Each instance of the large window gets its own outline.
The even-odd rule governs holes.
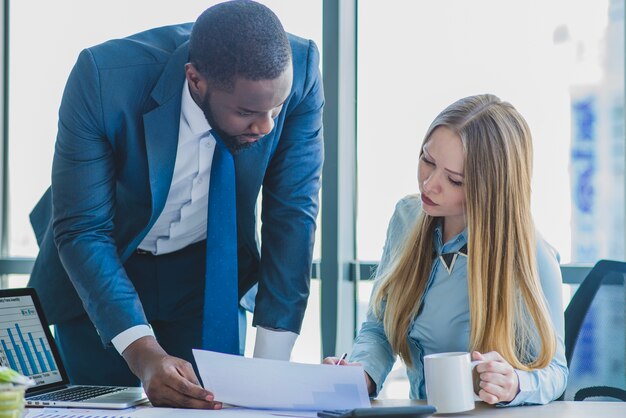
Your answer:
[[[357,250],[359,260],[374,260],[380,258],[387,222],[398,199],[417,191],[416,167],[419,147],[429,124],[444,107],[462,97],[474,94],[493,93],[516,106],[529,122],[534,139],[534,174],[532,202],[533,214],[538,229],[560,253],[562,262],[594,262],[601,258],[624,259],[624,160],[623,109],[624,17],[623,0],[568,1],[554,0],[550,2],[481,0],[427,0],[416,2],[363,0],[359,2],[358,139],[358,188]]]

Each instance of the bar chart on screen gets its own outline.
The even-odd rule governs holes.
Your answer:
[[[25,301],[30,297],[15,297],[13,298],[2,298],[0,305],[0,362],[2,366],[9,367],[37,381],[42,381],[59,374],[41,324],[32,301]]]

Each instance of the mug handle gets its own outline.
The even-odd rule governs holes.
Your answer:
[[[475,367],[479,364],[487,362],[487,360],[477,360],[471,362],[471,370],[473,371]],[[482,401],[482,400],[472,389],[472,392],[474,396],[474,401]]]

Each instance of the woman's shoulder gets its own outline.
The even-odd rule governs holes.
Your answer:
[[[389,222],[383,253],[381,259],[376,275],[379,276],[385,271],[393,265],[393,261],[399,257],[406,242],[408,236],[413,229],[418,219],[421,209],[421,200],[419,195],[410,195],[403,198],[396,203],[394,212]]]
[[[402,245],[405,241],[408,235],[415,225],[421,211],[421,200],[419,195],[410,195],[403,198],[396,203],[395,210],[389,222],[387,233],[386,248],[386,252],[396,254],[400,249]]]
[[[553,263],[560,264],[560,255],[557,249],[550,244],[543,236],[538,230],[535,230],[536,244],[536,254],[538,261],[548,262]]]
[[[413,225],[421,212],[421,199],[419,194],[414,194],[406,196],[397,202],[391,222],[393,224],[401,224],[404,226],[409,227]]]
[[[536,238],[536,265],[541,282],[545,292],[546,288],[559,287],[552,290],[556,292],[559,289],[562,282],[562,279],[560,267],[560,256],[556,248],[549,244],[539,232],[535,230]]]

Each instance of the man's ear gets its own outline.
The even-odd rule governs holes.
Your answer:
[[[186,63],[185,66],[185,70],[186,78],[188,82],[192,96],[197,97],[204,97],[208,88],[208,82],[206,78],[202,75],[192,63]]]

